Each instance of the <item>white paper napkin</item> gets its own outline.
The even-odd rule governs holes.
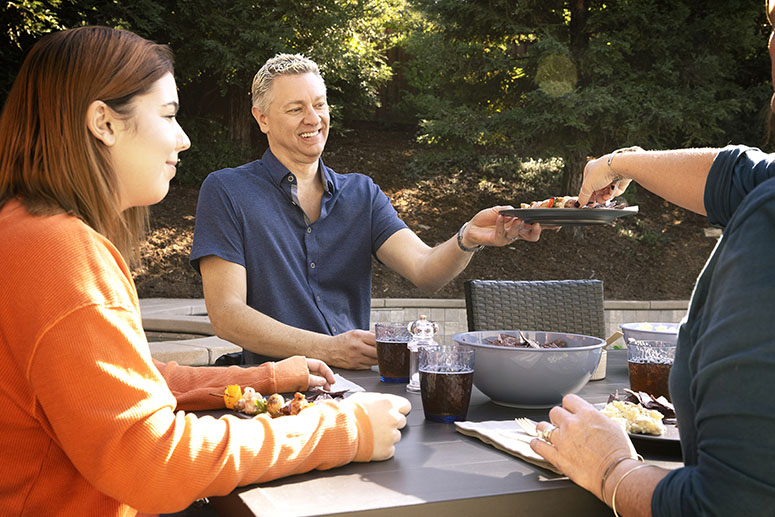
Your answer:
[[[513,419],[506,421],[493,421],[475,422],[465,421],[455,422],[456,430],[465,435],[474,437],[501,450],[535,465],[557,473],[562,474],[553,465],[532,450],[529,443],[533,438],[523,431]]]
[[[365,391],[365,389],[359,385],[345,378],[338,374],[334,374],[335,379],[335,383],[331,385],[330,391],[335,392],[347,390],[349,392],[358,392]]]

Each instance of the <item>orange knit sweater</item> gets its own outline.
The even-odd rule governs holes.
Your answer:
[[[359,405],[348,411],[329,401],[292,417],[243,419],[233,416],[199,418],[180,409],[202,409],[223,403],[208,393],[222,390],[226,384],[254,385],[261,393],[302,389],[307,387],[307,368],[301,356],[253,369],[231,368],[194,368],[153,362],[142,328],[136,290],[125,262],[111,243],[75,217],[65,216],[31,217],[19,202],[11,201],[0,210],[0,466],[0,507],[4,515],[133,515],[137,512],[160,513],[179,511],[198,498],[226,494],[238,486],[370,459],[373,439],[368,417]]]

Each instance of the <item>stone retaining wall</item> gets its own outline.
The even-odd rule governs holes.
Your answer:
[[[199,365],[210,364],[222,354],[241,350],[235,345],[213,336],[214,332],[207,316],[204,301],[200,299],[156,299],[141,299],[141,308],[144,328],[148,331],[202,334],[201,338],[174,340],[150,343],[152,355],[157,359],[164,362],[174,360],[181,364]],[[370,329],[376,322],[417,320],[422,313],[439,325],[438,343],[451,343],[453,334],[468,331],[464,299],[372,299]],[[604,301],[606,336],[618,330],[621,323],[636,322],[680,322],[688,307],[688,301],[612,301]]]
[[[375,322],[398,321],[410,321],[418,319],[419,315],[424,314],[439,325],[438,341],[442,343],[451,343],[451,336],[457,333],[467,331],[467,320],[464,299],[394,299],[372,299],[371,318],[371,328]],[[606,337],[619,330],[619,324],[634,322],[680,322],[684,316],[688,307],[688,301],[612,301],[604,301]]]

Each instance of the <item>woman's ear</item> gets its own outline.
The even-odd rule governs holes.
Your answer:
[[[112,111],[103,101],[95,100],[88,106],[86,117],[86,123],[89,130],[97,139],[101,141],[107,146],[112,146],[116,143],[115,126],[116,120]]]

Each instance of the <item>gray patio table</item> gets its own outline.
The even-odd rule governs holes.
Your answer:
[[[315,471],[263,484],[239,488],[227,496],[211,498],[212,504],[221,516],[311,516],[315,515],[404,516],[466,516],[485,514],[489,517],[523,515],[537,516],[548,515],[611,515],[611,511],[594,496],[563,477],[514,457],[476,439],[456,432],[453,424],[432,423],[424,419],[420,394],[407,394],[404,384],[381,384],[377,372],[336,370],[341,375],[370,391],[377,391],[407,396],[414,405],[393,458],[384,462],[354,463],[327,471]],[[626,351],[612,350],[608,352],[608,366],[606,379],[588,382],[579,395],[591,403],[606,402],[608,394],[628,386]],[[537,420],[548,418],[548,410],[529,410],[498,406],[474,387],[467,419],[471,421],[506,420],[524,416]],[[679,443],[660,440],[638,440],[635,447],[650,462],[670,469],[682,466]]]

